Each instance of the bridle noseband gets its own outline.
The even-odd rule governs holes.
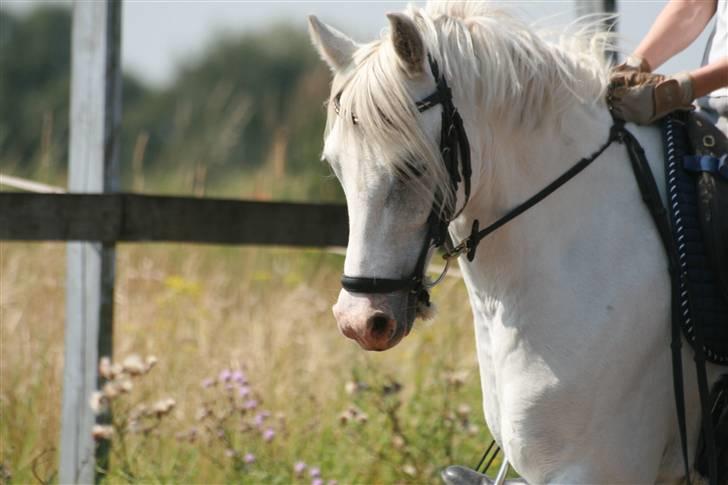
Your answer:
[[[428,289],[440,282],[445,273],[433,283],[425,282],[425,271],[430,249],[441,247],[449,241],[447,228],[450,222],[460,214],[470,197],[470,180],[471,176],[470,145],[460,116],[452,101],[452,93],[444,77],[440,72],[437,62],[428,54],[429,66],[436,83],[436,89],[432,94],[417,102],[416,106],[419,112],[424,112],[437,105],[442,105],[440,151],[444,166],[449,176],[451,193],[456,195],[460,183],[464,183],[465,200],[459,212],[454,213],[454,209],[448,209],[444,202],[449,194],[443,193],[442,188],[437,188],[431,209],[427,219],[427,233],[415,267],[410,276],[398,279],[393,279],[343,275],[341,279],[342,287],[350,292],[377,294],[408,290],[417,297],[417,301],[427,306],[431,304]],[[449,263],[449,258],[446,263],[446,270]]]

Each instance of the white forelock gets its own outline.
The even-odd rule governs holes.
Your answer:
[[[459,1],[429,2],[424,9],[410,5],[405,12],[415,22],[429,54],[434,57],[453,91],[455,102],[465,120],[469,134],[478,129],[479,135],[488,137],[493,122],[501,129],[532,131],[546,123],[559,122],[561,115],[577,104],[597,103],[604,96],[608,77],[608,65],[603,52],[609,47],[610,34],[599,33],[598,27],[604,18],[595,18],[592,22],[576,24],[554,39],[484,1]],[[413,167],[408,162],[415,160],[427,167],[424,176],[412,177],[429,194],[433,186],[448,187],[449,178],[442,165],[436,139],[425,133],[411,90],[411,80],[403,70],[385,30],[381,39],[362,46],[355,54],[352,65],[336,74],[333,82],[327,124],[327,135],[336,119],[333,98],[339,95],[339,116],[342,120],[341,135],[374,148],[367,152],[377,154],[377,160],[370,161],[391,170],[411,174]],[[477,119],[482,123],[476,127],[471,125]],[[356,125],[350,121],[356,116]]]

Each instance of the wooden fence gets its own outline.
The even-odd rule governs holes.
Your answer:
[[[159,242],[170,241],[194,243],[276,245],[317,247],[345,246],[348,232],[346,208],[342,205],[305,203],[264,202],[224,199],[158,196],[120,193],[108,194],[49,194],[0,192],[0,240],[17,241],[97,241],[109,243],[122,242]]]

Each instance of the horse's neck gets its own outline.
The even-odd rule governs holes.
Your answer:
[[[452,227],[457,240],[467,236],[474,219],[478,219],[481,229],[535,194],[566,171],[580,159],[591,155],[608,140],[611,118],[605,107],[576,106],[557,123],[548,124],[537,132],[525,133],[514,132],[496,136],[499,148],[494,152],[486,146],[482,147],[482,153],[491,152],[497,159],[483,161],[472,200],[464,214]],[[591,185],[601,183],[582,173],[536,206],[501,228],[481,242],[476,253],[476,260],[463,268],[467,277],[482,294],[482,298],[501,300],[518,297],[525,281],[548,268],[551,263],[548,259],[558,255],[570,233],[578,231],[578,218],[569,216],[576,210],[589,215],[591,205],[602,204],[603,200],[588,197]]]

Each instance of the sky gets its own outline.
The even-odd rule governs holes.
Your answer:
[[[402,10],[410,1],[266,1],[216,0],[125,0],[123,4],[122,59],[124,69],[150,84],[162,87],[174,79],[177,67],[182,62],[203,54],[205,49],[216,37],[225,32],[243,32],[264,28],[273,23],[283,21],[306,28],[306,15],[313,14],[359,41],[367,41],[376,38],[387,24],[385,12]],[[657,0],[618,0],[620,43],[620,51],[632,51],[666,2]],[[521,18],[551,28],[557,28],[568,23],[576,17],[574,0],[511,1],[494,2],[503,5]],[[670,73],[699,67],[710,26],[688,49],[668,62],[660,71]],[[42,3],[55,3],[71,5],[71,0],[0,0],[0,7],[20,13],[28,12]],[[421,4],[425,2],[416,1],[410,3]]]

